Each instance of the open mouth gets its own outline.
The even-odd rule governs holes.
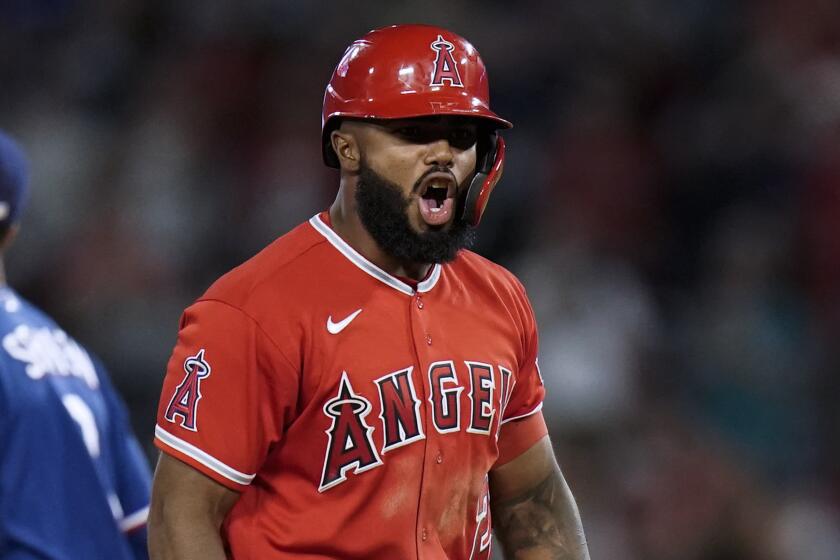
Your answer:
[[[456,191],[456,184],[451,175],[442,173],[435,173],[428,176],[421,185],[418,202],[422,218],[428,225],[439,226],[445,224],[450,220],[454,210],[454,202]]]
[[[445,200],[449,197],[449,186],[438,183],[431,183],[426,187],[425,192],[422,193],[421,198],[428,200],[438,208],[439,208],[443,205]]]

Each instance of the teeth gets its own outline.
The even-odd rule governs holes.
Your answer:
[[[442,208],[440,207],[431,207],[430,210],[432,213],[436,213],[440,212]]]

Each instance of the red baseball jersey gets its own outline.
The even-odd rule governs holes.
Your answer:
[[[518,456],[547,434],[541,411],[544,390],[537,363],[537,332],[533,313],[522,286],[508,271],[473,253],[462,250],[453,262],[433,266],[427,278],[415,284],[388,274],[361,256],[331,229],[326,211],[286,234],[250,260],[222,277],[182,315],[178,340],[169,363],[158,413],[155,443],[164,452],[183,461],[241,495],[221,528],[229,556],[238,560],[293,559],[487,559],[490,555],[491,529],[487,471]]]

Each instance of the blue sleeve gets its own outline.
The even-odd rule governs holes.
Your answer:
[[[111,384],[101,367],[100,379],[104,396],[108,405],[111,421],[109,437],[113,456],[116,491],[124,513],[121,527],[137,559],[148,560],[148,555],[146,540],[146,521],[148,513],[151,485],[151,474],[148,462],[132,431],[125,405]]]

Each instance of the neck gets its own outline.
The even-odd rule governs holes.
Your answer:
[[[342,178],[338,195],[329,210],[333,230],[347,243],[368,260],[384,271],[393,276],[400,276],[419,281],[427,276],[433,264],[427,263],[402,262],[383,251],[364,226],[356,211],[352,190],[346,179]]]

